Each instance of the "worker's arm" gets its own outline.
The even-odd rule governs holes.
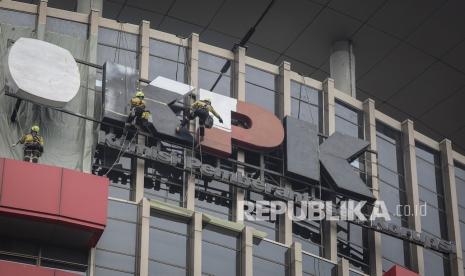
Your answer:
[[[23,135],[19,141],[17,142],[19,143],[24,144],[26,139],[26,135]]]
[[[210,104],[208,107],[209,112],[210,112],[221,122],[219,123],[223,123],[223,121],[221,117],[214,109]]]
[[[39,142],[42,147],[44,144],[44,138],[41,136],[40,135]]]

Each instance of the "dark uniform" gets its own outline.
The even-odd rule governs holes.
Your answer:
[[[204,136],[204,128],[207,120],[210,116],[209,113],[211,112],[215,117],[219,119],[220,123],[224,122],[221,117],[214,109],[211,105],[210,100],[196,100],[191,106],[191,111],[184,118],[177,130],[179,132],[181,128],[185,127],[185,126],[189,121],[194,119],[197,117],[199,118],[200,132],[200,136]],[[211,128],[211,124],[206,127]]]
[[[26,134],[20,139],[19,143],[24,144],[24,156],[23,160],[30,163],[31,159],[33,163],[37,163],[39,158],[43,152],[44,141],[43,137],[37,134],[37,132],[32,131],[30,134]]]

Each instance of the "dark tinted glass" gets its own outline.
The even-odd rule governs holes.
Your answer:
[[[325,261],[304,253],[302,256],[302,263],[303,275],[312,275],[331,276],[335,275],[336,271],[336,265]]]
[[[57,18],[51,17],[47,17],[46,31],[48,31],[63,34],[77,38],[87,39],[87,35],[88,25],[83,23],[72,21]]]
[[[236,235],[232,233],[220,232],[221,230],[208,226],[202,230],[202,273],[209,275],[216,275],[233,276],[237,275],[239,265],[239,261],[238,240]]]
[[[29,27],[35,29],[36,21],[36,15],[20,12],[2,9],[0,11],[0,23],[8,24],[11,25],[16,26]]]
[[[274,113],[275,113],[276,84],[276,76],[270,73],[246,65],[246,101],[256,104]]]

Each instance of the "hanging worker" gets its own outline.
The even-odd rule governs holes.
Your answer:
[[[131,110],[126,123],[127,126],[134,125],[138,124],[143,126],[149,119],[150,115],[150,111],[146,111],[146,107],[144,97],[145,97],[143,92],[139,90],[138,90],[133,98],[131,98],[130,103]]]
[[[31,133],[23,135],[21,139],[15,144],[12,146],[15,147],[19,143],[24,144],[24,155],[23,160],[27,162],[31,161],[34,163],[38,163],[38,158],[42,155],[43,151],[44,141],[43,137],[39,135],[40,128],[36,125],[33,125],[30,132]]]
[[[220,123],[223,123],[221,116],[215,111],[211,104],[211,100],[207,98],[207,99],[195,101],[191,106],[186,116],[184,116],[183,120],[180,125],[176,128],[176,132],[180,132],[181,128],[183,128],[189,121],[194,119],[197,117],[199,118],[200,132],[200,136],[203,137],[204,135],[204,127],[211,128],[213,124],[212,120],[210,124],[206,123],[209,118],[212,119],[210,115],[209,114],[210,112],[218,119]]]

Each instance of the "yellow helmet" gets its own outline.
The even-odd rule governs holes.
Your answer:
[[[202,100],[205,102],[209,102],[207,103],[211,104],[211,99],[210,98],[206,98]]]
[[[39,126],[35,125],[31,127],[31,131],[35,132],[39,132],[40,130]]]
[[[136,97],[139,97],[144,98],[144,96],[145,96],[143,92],[139,90],[138,92],[137,90]]]

